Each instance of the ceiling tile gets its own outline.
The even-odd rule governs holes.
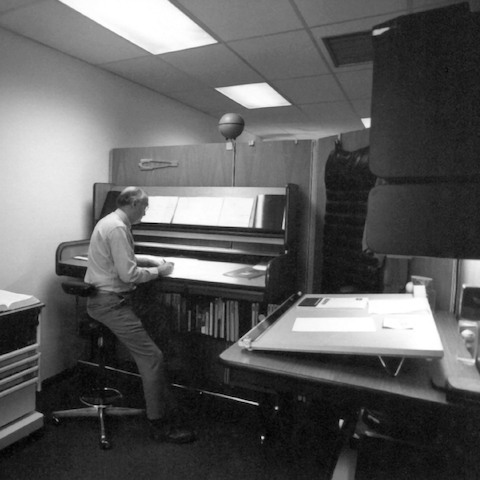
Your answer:
[[[273,81],[272,84],[279,92],[292,102],[296,104],[318,103],[319,102],[337,100],[345,100],[345,97],[336,80],[332,75],[315,76]]]
[[[253,109],[245,111],[241,114],[243,115],[246,123],[250,122],[252,123],[269,121],[278,125],[283,124],[307,120],[305,113],[295,106],[290,106],[286,107],[282,107],[258,109]]]
[[[242,0],[179,0],[175,2],[185,8],[214,34],[220,37],[223,41],[227,41],[265,35],[303,28],[301,23],[291,6],[289,0]]]
[[[215,90],[210,88],[205,88],[203,89],[199,89],[176,92],[169,93],[169,96],[183,103],[191,106],[206,113],[214,115],[218,112],[228,113],[232,111],[238,113],[239,107],[237,104]]]
[[[354,100],[353,99],[352,104],[356,113],[357,113],[360,118],[370,117],[371,115],[371,99],[360,99],[358,100]]]
[[[370,98],[372,93],[373,64],[371,66],[361,70],[351,71],[344,71],[346,72],[339,71],[335,74],[343,88],[349,98],[354,99]]]
[[[428,10],[434,8],[439,8],[455,4],[464,3],[467,1],[465,0],[411,0],[412,6],[413,11],[423,10],[421,11]]]
[[[224,45],[216,44],[189,50],[165,54],[161,56],[164,61],[188,74],[196,77],[207,85],[213,87],[228,86],[238,84],[262,82],[263,78],[251,68],[234,53]]]
[[[0,0],[0,26],[69,55],[90,63],[158,92],[218,119],[226,112],[236,112],[243,116],[247,124],[246,130],[265,139],[282,138],[318,138],[364,128],[359,118],[370,115],[372,75],[372,62],[335,68],[323,41],[324,37],[342,35],[371,30],[374,26],[405,14],[460,3],[464,0],[282,0],[170,0],[210,32],[220,42],[214,45],[154,56],[100,26],[56,0]],[[215,91],[213,87],[255,82],[267,81],[295,105],[290,107],[248,110]],[[478,4],[480,0],[470,0]]]
[[[148,53],[137,47],[59,2],[52,0],[38,2],[26,7],[0,15],[0,25],[53,48],[90,63],[96,64],[141,56]]]
[[[0,0],[0,13],[10,10],[18,8],[41,1],[42,0]]]
[[[251,65],[267,78],[274,79],[281,79],[329,73],[329,69],[323,61],[314,44],[306,32],[300,31],[267,36],[260,38],[238,41],[228,44]]]
[[[330,129],[336,129],[340,133],[357,130],[364,128],[360,118],[349,102],[326,102],[316,104],[302,105],[301,108],[309,118],[310,120],[319,122],[327,128]]]
[[[163,61],[157,56],[148,56],[139,58],[106,64],[102,66],[103,68],[135,82],[142,84],[154,90],[165,93],[201,88],[206,87],[196,80]]]
[[[340,1],[322,0],[294,0],[306,22],[310,26],[317,26],[329,24],[335,24],[362,18],[383,15],[392,13],[396,16],[403,13],[407,7],[408,0],[344,0]]]

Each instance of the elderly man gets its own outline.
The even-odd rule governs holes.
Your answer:
[[[136,289],[138,284],[149,282],[172,272],[175,265],[160,258],[135,254],[133,237],[130,230],[131,225],[140,222],[148,206],[148,196],[142,189],[135,187],[127,187],[118,196],[116,210],[103,218],[96,225],[91,238],[88,255],[88,264],[85,281],[96,286],[96,293],[88,299],[87,310],[90,316],[108,327],[127,348],[135,361],[142,379],[148,421],[151,437],[155,440],[176,443],[188,443],[196,439],[192,431],[174,426],[170,418],[174,409],[173,401],[166,377],[164,355],[147,333],[141,321],[132,308],[132,292]]]

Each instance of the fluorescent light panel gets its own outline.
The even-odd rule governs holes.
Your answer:
[[[254,84],[248,84],[233,86],[216,88],[217,91],[243,106],[249,109],[253,109],[286,106],[292,105],[270,86],[266,83],[256,83]]]
[[[217,43],[215,39],[197,25],[167,0],[59,0],[63,3],[117,34],[153,54],[159,54],[187,49]]]

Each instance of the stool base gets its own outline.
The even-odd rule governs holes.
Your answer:
[[[107,437],[105,425],[105,415],[116,416],[133,416],[144,415],[145,411],[142,409],[126,407],[120,407],[112,406],[112,403],[122,397],[121,393],[117,390],[111,388],[95,389],[88,394],[83,395],[80,399],[87,406],[85,407],[56,411],[52,412],[51,417],[53,422],[58,425],[61,418],[95,417],[99,418],[100,432],[99,442],[101,449],[111,449],[111,444]]]

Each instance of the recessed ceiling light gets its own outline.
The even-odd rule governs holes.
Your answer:
[[[361,118],[362,123],[363,123],[365,128],[370,128],[371,124],[371,118],[365,117],[367,118]]]
[[[253,84],[248,84],[233,86],[216,88],[216,90],[236,102],[249,109],[253,109],[286,106],[292,105],[267,83],[257,83]]]
[[[153,54],[159,54],[187,49],[217,43],[215,39],[197,25],[167,0],[60,0],[60,1],[108,29]]]

